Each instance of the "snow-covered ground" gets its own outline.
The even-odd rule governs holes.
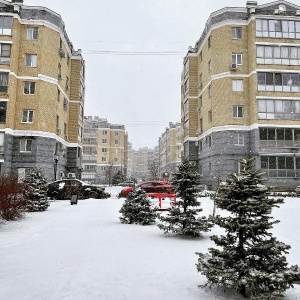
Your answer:
[[[215,245],[208,237],[212,234],[221,234],[221,229],[215,227],[201,238],[191,239],[165,235],[156,225],[145,226],[121,224],[119,220],[119,210],[124,200],[116,197],[121,187],[107,187],[106,191],[111,192],[112,198],[103,200],[97,199],[80,200],[77,205],[70,205],[69,201],[53,201],[46,212],[27,213],[25,219],[17,222],[0,222],[0,299],[11,300],[79,300],[84,299],[127,300],[191,300],[208,299],[213,300],[244,299],[239,296],[225,293],[216,289],[204,289],[197,286],[205,283],[205,277],[196,271],[197,256],[195,252],[207,252],[208,247]],[[282,222],[275,225],[273,232],[276,237],[292,247],[288,256],[289,264],[300,264],[300,198],[286,198],[285,203],[273,212],[274,217]],[[300,299],[300,286],[296,285],[294,289],[288,289],[285,299],[293,300]],[[208,198],[200,198],[205,215],[212,213],[212,201]]]

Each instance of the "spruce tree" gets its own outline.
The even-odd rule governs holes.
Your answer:
[[[40,169],[32,169],[26,176],[24,183],[27,184],[28,190],[28,194],[27,205],[26,210],[30,212],[45,211],[49,206],[50,205],[47,199],[46,194],[46,179],[42,174],[42,170]]]
[[[119,212],[123,215],[120,218],[121,223],[130,224],[134,224],[147,225],[154,224],[156,220],[156,209],[149,199],[146,195],[144,191],[140,189],[135,189],[130,193],[129,193],[121,208]]]
[[[225,185],[221,187],[215,197],[217,207],[231,213],[228,217],[215,216],[215,224],[225,229],[225,235],[210,237],[218,247],[209,249],[209,254],[197,253],[198,257],[197,270],[206,276],[208,281],[205,285],[214,285],[221,286],[226,289],[233,289],[245,297],[249,296],[253,299],[274,299],[282,296],[284,291],[295,283],[300,282],[300,272],[297,265],[289,267],[285,256],[288,252],[289,246],[277,240],[269,231],[279,221],[275,221],[270,215],[273,208],[283,203],[283,199],[274,199],[267,196],[267,188],[262,187],[262,172],[254,170],[254,158],[249,158],[242,161],[244,168],[240,175],[230,174]]]
[[[166,234],[170,232],[177,235],[190,236],[201,236],[202,232],[209,231],[213,224],[204,216],[198,216],[198,213],[202,211],[201,204],[197,200],[200,189],[200,176],[195,167],[189,160],[188,158],[183,157],[181,164],[177,172],[173,173],[170,182],[177,198],[176,205],[172,206],[166,215],[159,215],[158,218],[161,222],[158,226]]]

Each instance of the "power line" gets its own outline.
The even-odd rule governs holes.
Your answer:
[[[81,52],[86,55],[91,54],[110,55],[131,55],[135,56],[148,55],[181,55],[185,54],[185,52],[177,51],[127,51],[107,50],[84,50]]]

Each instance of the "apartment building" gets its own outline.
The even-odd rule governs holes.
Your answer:
[[[112,176],[114,174],[119,171],[125,176],[127,176],[128,148],[128,136],[125,130],[125,125],[110,124],[107,119],[96,116],[84,116],[83,159],[83,166],[82,179],[94,183],[99,184],[108,183]]]
[[[48,180],[55,180],[70,173],[74,176],[80,177],[81,168],[83,116],[84,104],[84,77],[85,64],[80,50],[75,50],[67,35],[63,21],[60,15],[45,7],[29,6],[24,5],[22,0],[0,1],[0,120],[0,166],[2,175],[16,174],[20,177],[24,177],[27,170],[33,167],[42,168]]]
[[[151,170],[151,165],[157,163],[157,158],[158,146],[154,149],[153,149],[146,147],[142,147],[144,148],[140,148],[137,150],[133,150],[132,153],[132,176],[140,180],[153,179],[151,173],[150,168]]]
[[[165,173],[171,174],[171,173],[176,171],[177,167],[179,166],[181,162],[182,140],[182,129],[181,122],[174,123],[170,122],[169,125],[161,135],[158,142],[159,164],[159,172],[161,179]]]
[[[261,5],[254,1],[247,1],[246,7],[227,7],[212,13],[207,21],[203,32],[194,47],[190,47],[184,61],[182,80],[181,120],[183,124],[184,146],[184,154],[197,164],[200,173],[205,184],[214,187],[230,173],[240,171],[239,161],[248,154],[256,158],[256,168],[264,170],[268,186],[295,186],[299,184],[300,166],[300,6],[286,1],[276,1]]]

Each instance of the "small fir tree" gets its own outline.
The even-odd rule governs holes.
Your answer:
[[[147,225],[154,224],[156,220],[156,210],[150,200],[146,195],[144,191],[140,189],[135,189],[130,193],[129,193],[122,207],[119,212],[123,215],[120,218],[121,223],[130,224],[134,224]]]
[[[47,183],[46,179],[42,174],[42,170],[40,169],[32,169],[26,176],[24,183],[27,184],[29,192],[28,195],[27,206],[26,210],[30,212],[45,211],[49,206],[50,205],[47,199],[46,194],[46,183]]]
[[[201,233],[209,231],[213,224],[204,216],[198,216],[198,213],[202,211],[201,204],[197,200],[200,189],[199,190],[200,182],[200,176],[195,167],[189,160],[188,158],[182,158],[182,162],[180,166],[178,172],[173,173],[170,181],[175,193],[177,197],[176,205],[173,205],[165,216],[163,215],[158,216],[158,218],[162,223],[158,224],[158,227],[166,234],[170,232],[177,235],[192,236],[201,236]]]
[[[244,168],[240,175],[230,174],[225,185],[221,187],[215,197],[217,207],[230,212],[230,216],[225,217],[215,216],[215,224],[225,229],[225,235],[210,237],[219,248],[209,248],[209,254],[196,253],[199,257],[197,265],[197,270],[207,277],[208,281],[205,285],[217,285],[227,289],[233,289],[245,297],[249,296],[253,299],[273,299],[283,296],[283,292],[295,283],[300,282],[300,273],[297,265],[288,267],[285,255],[290,247],[279,241],[268,231],[276,223],[270,215],[273,207],[280,207],[277,205],[283,203],[283,199],[275,199],[267,197],[267,189],[262,186],[262,172],[254,170],[253,163],[254,159],[250,158],[242,161]]]

